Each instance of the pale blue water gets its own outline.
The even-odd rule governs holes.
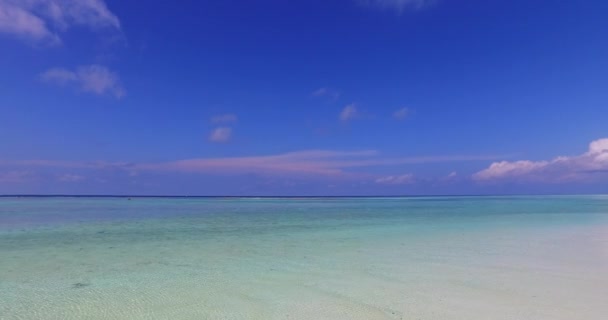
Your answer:
[[[608,313],[608,196],[552,196],[548,197],[482,197],[253,199],[180,198],[0,198],[0,319],[605,319]]]

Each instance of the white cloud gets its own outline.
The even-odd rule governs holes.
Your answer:
[[[327,97],[331,99],[332,100],[336,100],[340,97],[341,93],[333,89],[327,87],[323,87],[313,91],[311,95],[315,97]]]
[[[604,139],[602,139],[596,140],[590,143],[589,149],[589,153],[594,154],[603,154],[607,152],[608,152],[608,138]]]
[[[345,107],[341,112],[339,116],[339,119],[344,122],[350,121],[350,120],[354,119],[359,116],[359,114],[355,104],[350,104]]]
[[[56,44],[61,42],[58,33],[63,32],[74,26],[84,26],[96,31],[105,28],[116,30],[120,30],[120,22],[116,15],[111,12],[103,0],[0,0],[0,33],[10,34],[21,38],[35,41]]]
[[[35,0],[35,2],[47,5],[51,16],[54,22],[66,28],[73,24],[86,26],[92,29],[109,28],[120,29],[121,26],[118,17],[110,11],[103,0]]]
[[[522,181],[557,182],[579,180],[592,180],[598,177],[598,173],[608,173],[608,138],[592,141],[589,146],[588,151],[581,155],[568,157],[561,156],[550,160],[535,161],[523,160],[511,162],[505,161],[492,163],[489,167],[474,174],[473,179],[479,181],[513,180]]]
[[[409,116],[410,112],[408,108],[402,108],[398,110],[396,110],[393,114],[393,118],[399,120],[403,120],[407,118]]]
[[[211,122],[216,124],[227,123],[233,123],[238,121],[238,117],[234,114],[222,114],[214,116],[211,118]]]
[[[536,162],[525,160],[521,160],[519,161],[509,162],[507,161],[495,162],[490,165],[490,167],[475,174],[474,178],[478,180],[487,180],[507,177],[510,176],[522,176],[537,171],[546,167],[551,162],[545,161]]]
[[[407,9],[420,9],[436,1],[434,0],[358,0],[359,4],[370,6],[374,6],[382,8],[395,10],[400,13]]]
[[[227,142],[231,139],[232,133],[232,128],[228,127],[218,127],[212,131],[209,137],[209,141],[214,142]]]
[[[120,82],[118,75],[104,66],[98,65],[79,66],[75,71],[62,68],[53,68],[48,70],[40,75],[41,79],[46,82],[61,85],[74,84],[79,87],[82,91],[99,95],[110,94],[117,98],[121,98],[125,95],[125,91]]]
[[[60,85],[64,85],[70,82],[79,80],[75,72],[71,71],[61,68],[52,68],[41,74],[41,79],[45,81],[53,82]]]
[[[376,179],[375,183],[382,184],[396,185],[407,184],[411,184],[415,182],[415,178],[413,174],[403,174],[405,175],[389,176],[383,177]]]
[[[56,44],[60,42],[59,37],[48,29],[44,20],[28,11],[16,5],[0,0],[0,33],[7,33],[21,38],[34,40],[37,41],[46,41],[52,44]]]

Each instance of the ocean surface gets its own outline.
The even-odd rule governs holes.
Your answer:
[[[506,197],[338,198],[158,198],[0,197],[0,319],[384,319],[527,319],[608,320],[608,196],[570,196]]]

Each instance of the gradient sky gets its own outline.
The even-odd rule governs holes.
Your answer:
[[[0,194],[297,195],[364,195],[586,193],[608,193],[608,139],[608,75],[608,1],[495,0],[352,0],[318,1],[281,0],[237,1],[0,0]]]

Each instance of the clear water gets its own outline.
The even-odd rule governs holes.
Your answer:
[[[554,196],[550,197],[469,197],[293,199],[125,198],[0,198],[0,319],[473,319],[608,319],[608,196]]]

